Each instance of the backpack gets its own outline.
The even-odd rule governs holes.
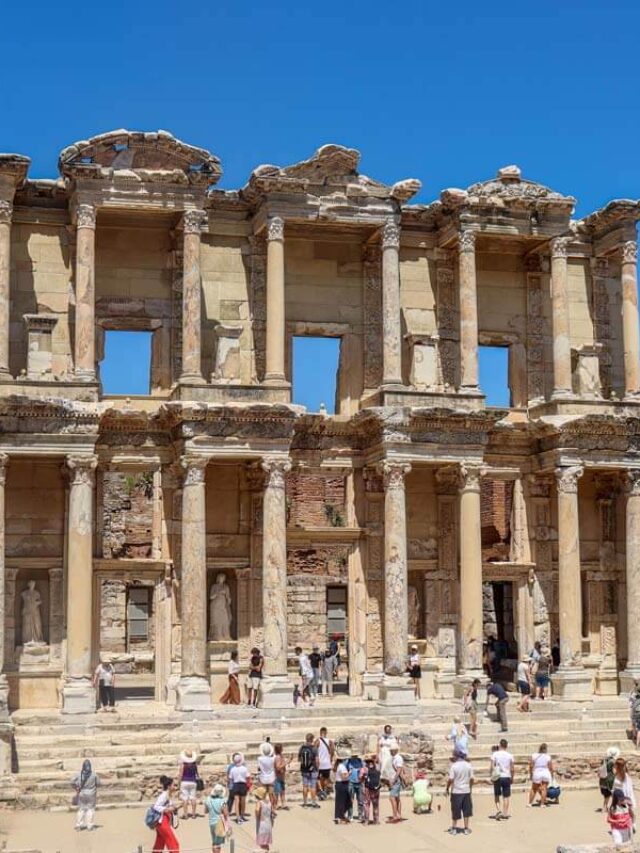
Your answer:
[[[600,780],[606,780],[609,774],[609,771],[607,759],[604,759],[600,767],[598,776]]]
[[[381,784],[381,774],[379,769],[375,768],[370,768],[365,779],[365,786],[368,790],[372,791],[376,791],[380,790]]]
[[[156,810],[153,806],[149,806],[145,813],[144,820],[145,825],[150,829],[155,831],[162,818],[162,814]]]
[[[316,766],[314,749],[308,745],[302,745],[300,752],[300,768],[302,772],[310,772],[314,770]]]

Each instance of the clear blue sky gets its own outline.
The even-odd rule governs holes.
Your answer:
[[[463,186],[493,176],[499,166],[516,162],[527,176],[577,196],[579,216],[615,197],[640,197],[640,109],[639,62],[640,4],[635,0],[542,0],[536,3],[486,2],[429,3],[424,0],[308,3],[291,1],[240,3],[229,0],[196,4],[141,0],[97,6],[34,0],[28,4],[4,3],[1,33],[3,81],[0,91],[0,149],[31,155],[33,177],[55,176],[58,150],[73,141],[118,127],[169,130],[187,141],[209,148],[223,160],[223,187],[239,187],[259,163],[287,164],[306,157],[322,143],[339,142],[362,150],[362,171],[387,182],[415,176],[423,181],[422,200],[433,199],[444,186]]]

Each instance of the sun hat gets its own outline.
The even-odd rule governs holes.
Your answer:
[[[418,646],[414,644],[414,645],[411,646],[411,650],[416,650],[416,651],[418,650]]]
[[[186,749],[181,752],[180,758],[181,763],[192,763],[196,762],[197,758],[197,752],[193,749]]]
[[[223,785],[218,783],[213,786],[212,791],[212,796],[217,798],[225,796],[225,789]]]
[[[254,791],[254,795],[256,799],[261,800],[265,798],[266,796],[266,789],[262,786],[258,786]]]
[[[265,741],[260,748],[261,754],[264,756],[272,756],[274,752],[274,749],[271,743]]]
[[[617,747],[613,746],[615,747],[609,747],[606,752],[607,759],[608,758],[616,759],[620,756],[620,751]]]

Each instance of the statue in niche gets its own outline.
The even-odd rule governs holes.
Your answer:
[[[224,573],[218,573],[216,581],[211,587],[209,595],[210,624],[209,631],[209,640],[216,641],[231,640],[231,627],[232,615],[230,590]]]
[[[29,580],[26,589],[21,593],[22,601],[22,644],[39,644],[44,642],[42,625],[41,610],[41,606],[42,600],[39,592],[35,587],[37,583],[33,580]]]
[[[420,608],[420,601],[416,587],[412,585],[408,587],[408,631],[409,635],[415,638],[419,636]]]

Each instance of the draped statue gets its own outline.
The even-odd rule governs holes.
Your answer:
[[[41,613],[41,606],[42,600],[39,592],[35,587],[35,580],[29,580],[27,587],[21,594],[22,602],[22,644],[25,645],[29,643],[44,643]]]
[[[210,622],[209,633],[209,641],[231,640],[231,629],[232,615],[230,590],[224,573],[218,573],[216,581],[211,587],[209,595]]]

